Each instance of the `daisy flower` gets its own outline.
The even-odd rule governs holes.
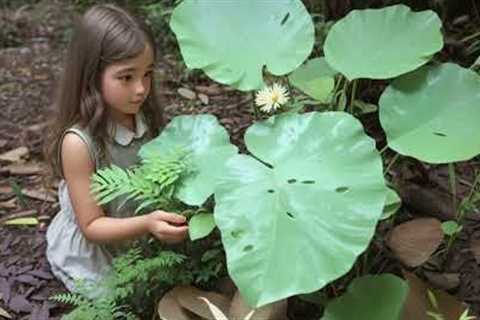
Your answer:
[[[266,87],[256,93],[255,104],[260,107],[261,112],[269,113],[274,111],[287,102],[289,98],[289,94],[287,89],[283,86],[275,83],[270,87]]]

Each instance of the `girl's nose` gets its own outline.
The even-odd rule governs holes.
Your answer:
[[[139,81],[137,84],[135,90],[137,95],[138,94],[144,94],[146,90],[146,84],[142,82],[144,81]]]

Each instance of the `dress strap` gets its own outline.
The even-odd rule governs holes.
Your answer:
[[[60,140],[60,146],[58,149],[58,160],[61,165],[61,146],[64,138],[67,133],[72,133],[78,136],[85,144],[89,153],[91,159],[95,166],[96,171],[100,166],[98,157],[97,150],[93,141],[88,133],[81,129],[75,126],[64,131]],[[60,165],[60,170],[62,177],[64,177],[63,172],[63,167],[64,166]]]

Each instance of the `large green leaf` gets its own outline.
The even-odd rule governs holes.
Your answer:
[[[224,128],[220,125],[215,117],[211,115],[186,115],[175,117],[165,128],[159,136],[142,147],[140,151],[141,158],[156,157],[168,157],[174,152],[183,151],[189,154],[189,163],[194,174],[188,175],[183,182],[176,195],[181,200],[187,204],[192,205],[201,205],[213,192],[217,177],[224,175],[225,169],[224,163],[228,158],[237,153],[237,148],[230,143],[228,134]]]
[[[309,60],[294,71],[289,77],[291,84],[311,97],[320,101],[325,102],[333,90],[334,88],[334,77],[337,72],[328,65],[324,57],[320,57]]]
[[[220,180],[215,192],[216,205],[214,214],[217,225],[221,231],[222,239],[226,252],[229,273],[247,301],[252,306],[260,306],[295,294],[313,292],[346,273],[351,267],[358,255],[365,250],[374,232],[375,226],[382,213],[386,195],[381,161],[373,140],[365,135],[361,123],[349,114],[341,112],[313,113],[302,114],[284,114],[253,125],[247,131],[245,138],[247,149],[258,159],[245,155],[236,155],[227,161],[228,170]]]
[[[447,63],[433,67],[425,67],[396,79],[384,92],[380,98],[380,122],[386,133],[389,147],[404,155],[411,156],[423,161],[431,163],[444,163],[467,160],[480,153],[480,131],[478,127],[480,123],[480,77],[474,72],[454,64]]]
[[[203,69],[208,76],[221,83],[230,85],[241,90],[247,90],[258,89],[264,86],[262,72],[264,65],[273,75],[282,75],[290,72],[296,68],[309,56],[314,44],[314,26],[311,18],[300,0],[261,1],[255,0],[231,0],[213,1],[185,0],[175,8],[171,18],[170,25],[178,40],[183,58],[188,67]]]
[[[322,320],[399,320],[408,292],[408,286],[406,282],[396,276],[389,274],[385,274],[377,276],[366,276],[354,279],[350,285],[346,293],[329,304],[326,309]]]
[[[441,32],[441,21],[434,11],[412,12],[406,5],[396,5],[380,9],[353,10],[344,18],[338,21],[331,29],[327,37],[324,48],[326,59],[330,65],[351,80],[359,78],[385,79],[395,77],[415,69],[429,61],[432,55],[440,50],[444,44]]]

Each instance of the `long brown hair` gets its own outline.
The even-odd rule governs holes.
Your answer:
[[[106,66],[114,62],[135,57],[144,51],[146,45],[150,46],[154,52],[154,59],[158,55],[151,31],[144,22],[134,17],[125,10],[113,5],[108,4],[92,6],[78,21],[68,48],[62,76],[60,81],[55,104],[57,113],[49,131],[49,135],[45,141],[45,156],[52,170],[54,176],[61,176],[61,164],[58,155],[62,141],[63,131],[76,124],[89,130],[100,150],[100,154],[105,156],[107,139],[111,138],[107,130],[108,110],[102,98],[101,91],[101,75]],[[155,136],[163,122],[162,111],[157,99],[154,80],[152,75],[152,84],[150,92],[142,107],[150,133]]]

